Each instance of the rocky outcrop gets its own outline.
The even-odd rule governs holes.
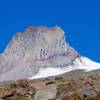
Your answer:
[[[30,100],[30,98],[33,98],[35,94],[36,91],[34,87],[30,86],[29,85],[29,84],[27,80],[19,80],[15,82],[16,83],[5,85],[6,86],[1,86],[0,89],[0,98],[6,100],[6,99],[13,100]]]
[[[73,73],[69,73],[70,75],[66,74],[58,76],[56,76],[48,78],[35,80],[19,80],[11,83],[7,83],[4,85],[5,84],[0,85],[0,99],[3,100],[100,100],[100,70],[99,72],[93,73],[78,73],[77,71],[77,77],[71,76],[72,75],[70,74],[75,74]]]
[[[19,32],[15,34],[10,42],[1,57],[1,54],[0,57],[0,83],[1,81],[14,80],[26,78],[29,78],[38,73],[39,69],[45,67],[66,67],[69,65],[73,64],[73,62],[79,55],[74,49],[70,47],[68,43],[65,41],[64,32],[61,28],[56,26],[57,27],[50,28],[42,26],[38,27],[29,27],[23,32]]]
[[[20,59],[24,59],[22,58],[24,57],[26,61],[26,57],[30,57],[30,60],[32,57],[32,60],[37,61],[45,60],[51,58],[55,56],[65,55],[70,57],[70,59],[73,59],[78,55],[76,51],[74,51],[74,49],[70,47],[66,41],[65,40],[64,35],[64,31],[59,27],[50,28],[46,27],[29,27],[29,28],[24,31],[26,32],[21,33],[17,33],[13,38],[6,49],[4,53],[4,55],[6,55],[12,60],[16,60],[16,61]]]

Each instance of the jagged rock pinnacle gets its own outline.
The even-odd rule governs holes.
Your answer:
[[[67,48],[69,47],[67,43],[65,42],[64,35],[64,31],[59,27],[50,28],[41,26],[42,27],[30,27],[26,29],[23,33],[17,33],[13,38],[9,44],[6,50],[5,49],[5,54],[8,55],[15,56],[14,60],[15,59],[19,59],[22,58],[26,55],[30,53],[32,53],[31,55],[34,57],[36,57],[40,59],[42,55],[46,56],[43,58],[47,58],[47,57],[59,54],[63,54],[67,52]],[[41,53],[42,51],[43,55],[39,53]]]
[[[41,26],[39,27],[28,27],[25,31],[21,33],[21,32],[16,33],[16,34],[12,39],[8,45],[4,52],[0,57],[0,59],[5,59],[0,61],[0,73],[2,76],[0,79],[1,80],[7,76],[5,75],[8,75],[8,79],[10,79],[27,78],[34,75],[34,74],[38,72],[39,68],[44,67],[64,67],[68,65],[72,64],[73,60],[75,60],[76,57],[79,57],[79,54],[72,48],[69,45],[65,40],[64,36],[64,32],[61,28],[57,26],[52,28],[44,27],[45,26]],[[3,73],[7,73],[5,74],[3,76]],[[14,77],[11,76],[14,74]]]

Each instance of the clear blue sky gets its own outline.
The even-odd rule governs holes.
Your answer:
[[[92,59],[96,61],[100,62],[100,0],[1,0],[0,3],[0,52],[2,52],[5,48],[12,37],[17,31],[22,31],[28,26],[44,25],[53,26],[58,25],[62,27],[65,30],[67,39],[71,46],[73,46],[79,53]]]

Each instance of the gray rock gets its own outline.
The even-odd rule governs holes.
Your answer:
[[[72,64],[74,60],[78,57],[79,57],[79,54],[71,47],[69,45],[65,40],[64,35],[64,31],[59,27],[48,28],[48,27],[41,26],[39,27],[31,27],[27,28],[24,32],[21,33],[21,32],[16,33],[16,34],[12,39],[5,50],[3,54],[0,55],[0,82],[3,81],[14,80],[22,78],[28,78],[34,75],[38,72],[41,67],[66,67],[71,64]]]

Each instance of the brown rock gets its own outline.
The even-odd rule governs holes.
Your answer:
[[[17,82],[9,85],[3,86],[0,87],[0,98],[12,100],[29,100],[25,98],[33,98],[35,94],[36,90],[34,87],[30,87],[28,81],[24,80],[18,80],[20,81],[15,81]],[[19,99],[20,98],[22,99]]]
[[[100,100],[100,90],[95,97],[94,96],[93,100]]]
[[[60,81],[64,80],[63,79],[62,77],[56,77],[55,80]]]
[[[49,85],[54,84],[54,81],[50,81],[46,82],[46,85]]]
[[[65,97],[64,100],[84,100],[84,98],[82,94],[78,91],[74,91],[76,92],[73,92]]]
[[[0,98],[5,98],[11,96],[15,94],[15,90],[11,89],[11,87],[9,86],[3,86],[5,87],[1,87],[0,90]]]
[[[24,96],[20,94],[17,94],[13,96],[7,98],[6,100],[29,100],[28,97]]]
[[[71,86],[69,82],[62,82],[64,83],[60,83],[57,87],[57,96],[63,95],[67,93],[67,92],[71,90]]]
[[[16,82],[16,86],[17,84],[20,88],[21,87],[25,88],[29,86],[29,84],[27,80],[19,80],[17,81]]]

